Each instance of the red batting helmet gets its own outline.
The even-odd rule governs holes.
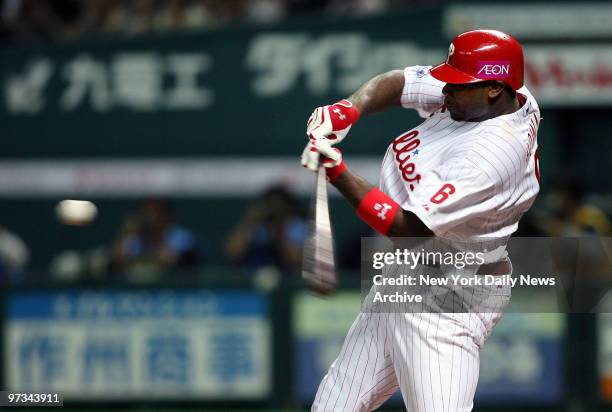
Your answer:
[[[523,86],[524,68],[523,52],[521,46],[511,35],[495,30],[473,30],[458,35],[451,42],[446,62],[434,67],[430,72],[433,77],[444,82],[454,84],[472,83],[489,80],[501,80],[516,90]]]

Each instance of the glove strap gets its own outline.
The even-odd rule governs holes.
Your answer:
[[[338,119],[339,123],[346,125],[345,128],[353,124],[358,121],[360,115],[357,109],[353,103],[348,100],[344,99],[332,105],[335,106],[341,106],[342,115],[347,117],[345,119],[341,119],[339,114],[334,112],[333,111],[333,107],[331,111],[331,116],[335,115]]]
[[[400,209],[399,204],[377,188],[372,188],[361,201],[356,211],[357,215],[366,223],[375,230],[383,235],[387,235],[393,223],[396,214]]]
[[[346,163],[342,160],[338,165],[331,167],[326,168],[326,174],[327,178],[330,183],[334,182],[340,175],[344,173],[347,169]]]

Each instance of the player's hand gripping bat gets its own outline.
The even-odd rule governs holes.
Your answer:
[[[302,274],[309,288],[315,292],[324,295],[332,294],[335,290],[337,282],[334,253],[334,242],[330,220],[328,200],[327,182],[325,168],[321,166],[317,172],[316,181],[316,191],[311,203],[311,207],[309,223],[309,233],[304,246]]]

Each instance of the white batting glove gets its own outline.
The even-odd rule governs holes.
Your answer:
[[[308,169],[316,172],[320,165],[320,155],[322,155],[326,158],[322,165],[326,167],[334,167],[341,163],[342,159],[342,156],[339,150],[333,148],[331,142],[326,138],[322,138],[316,139],[311,137],[302,154],[301,159],[301,164]]]
[[[332,105],[328,105],[316,108],[308,119],[306,133],[308,137],[316,139],[327,138],[332,145],[337,144],[345,138],[351,127],[359,118],[359,113],[354,105],[349,100],[342,100]]]
[[[307,123],[307,129],[306,133],[309,138],[309,142],[304,150],[302,157],[302,165],[312,171],[316,171],[319,166],[319,155],[321,154],[333,161],[338,160],[339,154],[331,149],[331,146],[338,143],[344,139],[348,133],[351,127],[359,118],[359,113],[354,105],[349,100],[342,100],[334,104],[316,108],[311,115]]]

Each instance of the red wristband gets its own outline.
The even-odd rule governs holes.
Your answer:
[[[332,109],[331,114],[334,124],[342,124],[342,129],[357,122],[360,116],[359,112],[353,103],[345,99],[343,99],[332,106],[340,105],[343,109],[344,115],[346,118],[342,117],[337,113],[335,113]]]
[[[337,179],[340,175],[344,173],[347,169],[346,163],[342,160],[338,165],[332,167],[326,168],[326,175],[329,182],[332,182]]]
[[[375,230],[384,235],[388,233],[393,223],[396,214],[400,208],[399,204],[377,188],[372,188],[361,201],[356,211],[359,217]]]

